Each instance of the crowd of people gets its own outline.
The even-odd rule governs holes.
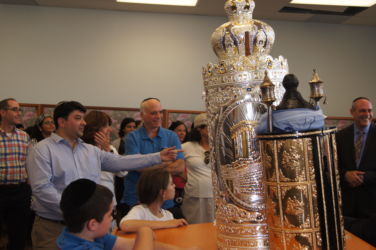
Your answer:
[[[170,245],[154,242],[152,229],[184,226],[188,224],[213,221],[213,217],[204,218],[200,214],[196,220],[186,219],[196,215],[183,214],[181,208],[184,195],[184,187],[192,164],[186,164],[187,159],[182,150],[182,143],[186,142],[188,131],[184,123],[177,121],[172,123],[170,129],[162,129],[162,104],[157,98],[149,98],[142,101],[140,107],[141,123],[137,129],[137,122],[132,118],[124,118],[119,129],[119,138],[111,143],[110,138],[112,119],[108,114],[95,110],[87,113],[85,107],[80,103],[75,101],[61,102],[56,105],[52,116],[42,114],[33,126],[23,131],[15,126],[22,123],[21,109],[19,104],[13,97],[0,101],[1,166],[0,171],[0,222],[5,226],[8,237],[7,249],[24,249],[31,228],[31,240],[33,249],[82,249],[86,246],[99,244],[99,249],[180,249]],[[133,241],[119,239],[109,234],[116,226],[115,221],[120,229],[126,232],[134,232],[140,237]],[[202,145],[202,155],[193,156],[204,162],[208,146],[206,133],[206,143]],[[206,115],[197,116],[200,128],[206,127]],[[211,186],[211,179],[206,176],[200,180],[205,181],[207,186]],[[214,211],[214,207],[204,207],[209,210]],[[209,169],[207,162],[205,167]]]
[[[112,118],[102,111],[86,112],[86,108],[80,103],[75,101],[61,102],[56,105],[53,116],[41,115],[33,126],[23,131],[15,127],[22,122],[20,105],[14,98],[0,100],[0,223],[5,225],[8,237],[7,249],[14,250],[24,249],[30,230],[30,219],[34,213],[31,236],[33,249],[180,249],[174,246],[154,242],[152,229],[179,227],[187,224],[213,222],[214,218],[214,208],[210,159],[210,150],[207,118],[205,112],[196,116],[190,132],[182,121],[174,121],[168,129],[162,128],[162,104],[158,98],[147,98],[140,103],[141,125],[131,118],[126,118],[122,121],[117,140],[110,142]],[[372,228],[376,217],[376,161],[374,152],[376,145],[376,133],[374,127],[372,105],[368,98],[360,97],[353,101],[350,112],[354,119],[354,124],[336,134],[343,201],[343,212],[346,229],[375,245],[375,232]],[[109,234],[116,227],[125,232],[134,232],[138,237],[134,240],[128,240]]]

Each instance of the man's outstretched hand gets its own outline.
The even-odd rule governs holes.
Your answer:
[[[175,161],[178,153],[181,152],[183,152],[183,150],[177,150],[175,146],[167,148],[166,148],[161,151],[160,154],[161,159],[163,162],[170,161]]]

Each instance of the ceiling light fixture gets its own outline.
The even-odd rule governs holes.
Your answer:
[[[293,0],[289,3],[292,4],[300,4],[319,5],[325,5],[342,6],[365,7],[369,7],[375,4],[376,4],[376,0]]]
[[[144,4],[161,5],[166,5],[185,6],[196,6],[198,0],[117,0],[117,2],[128,3]]]

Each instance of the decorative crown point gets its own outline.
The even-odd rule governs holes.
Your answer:
[[[240,17],[243,17],[239,20],[243,20],[252,19],[253,9],[254,11],[255,6],[255,2],[252,0],[228,0],[225,2],[224,9],[225,11],[230,20],[237,19]]]
[[[311,89],[311,93],[310,98],[314,100],[316,105],[316,109],[319,109],[319,101],[324,95],[323,85],[323,81],[321,81],[317,73],[316,69],[313,69],[313,75],[311,80],[309,83]]]
[[[263,82],[260,86],[261,92],[261,96],[262,102],[268,105],[270,105],[276,100],[274,92],[275,85],[273,84],[268,75],[267,69],[266,71],[265,69],[265,74]]]
[[[321,81],[317,73],[316,69],[313,69],[313,73],[312,77],[310,81],[310,83],[321,83],[324,81]]]
[[[274,85],[270,79],[268,75],[268,71],[266,70],[265,69],[265,74],[263,82],[260,87],[272,85]]]

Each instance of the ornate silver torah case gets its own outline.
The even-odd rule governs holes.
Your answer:
[[[260,153],[256,141],[255,128],[260,115],[264,112],[265,108],[261,101],[259,85],[263,82],[266,70],[270,79],[275,85],[276,104],[278,104],[283,96],[284,90],[281,84],[284,75],[288,73],[288,62],[283,57],[273,58],[269,55],[275,39],[274,30],[266,23],[251,18],[255,5],[254,0],[227,0],[224,7],[230,21],[216,29],[212,35],[211,41],[213,49],[218,58],[218,63],[210,63],[203,68],[203,76],[208,119],[209,123],[209,136],[211,148],[211,156],[216,212],[217,239],[219,249],[269,249],[268,230],[266,219],[266,210],[265,185],[263,181],[263,172]]]

